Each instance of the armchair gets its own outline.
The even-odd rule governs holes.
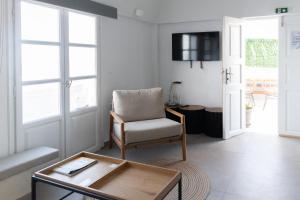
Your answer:
[[[126,150],[132,147],[136,148],[140,146],[155,144],[168,143],[174,142],[181,143],[183,160],[186,160],[186,139],[185,120],[185,116],[169,108],[165,108],[163,101],[163,94],[161,88],[151,88],[153,89],[131,90],[117,90],[113,92],[113,111],[110,112],[110,149],[114,141],[121,151],[121,158],[125,159]],[[176,116],[180,119],[180,123],[166,118],[165,112],[168,112]]]

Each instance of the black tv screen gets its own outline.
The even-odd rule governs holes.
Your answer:
[[[199,32],[197,33],[174,33],[172,36],[172,59],[175,61],[216,61],[220,60],[220,36],[219,32]]]

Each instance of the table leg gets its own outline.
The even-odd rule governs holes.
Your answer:
[[[36,186],[37,180],[36,182],[35,178],[32,178],[31,183],[31,190],[32,188],[31,193],[31,198],[32,200],[36,200]]]
[[[72,192],[74,191],[70,192],[58,200],[63,200],[72,195],[74,192]]]
[[[182,200],[182,178],[181,178],[178,183],[178,200]]]

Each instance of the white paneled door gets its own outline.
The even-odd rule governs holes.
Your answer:
[[[224,17],[223,32],[223,114],[223,121],[224,129],[223,138],[227,139],[239,134],[243,133],[245,126],[245,118],[244,91],[243,69],[244,65],[243,56],[243,21],[240,19],[228,17]]]
[[[96,150],[98,146],[98,94],[97,51],[98,47],[97,38],[97,17],[87,14],[79,13],[58,7],[24,0],[16,2],[16,93],[17,102],[17,150],[20,151],[38,146],[50,146],[60,149],[61,157],[69,156],[83,150]]]
[[[300,15],[291,15],[282,17],[281,21],[280,32],[280,55],[279,78],[279,129],[280,135],[300,136],[300,125],[299,121],[300,117],[300,78],[299,80],[300,74]]]
[[[66,68],[65,76],[67,88],[66,92],[67,96],[65,104],[66,106],[66,155],[69,156],[83,150],[92,150],[97,147],[98,141],[97,133],[98,127],[97,85],[97,21],[95,17],[73,12],[68,12],[66,17],[69,31],[66,37],[68,38],[68,42],[66,46],[67,52],[66,58],[69,61],[65,64]]]

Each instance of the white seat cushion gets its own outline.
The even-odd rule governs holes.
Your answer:
[[[143,121],[129,122],[125,123],[125,144],[127,144],[139,142],[152,140],[181,135],[182,133],[182,125],[179,123],[175,121],[165,118],[161,118],[159,119],[147,120]],[[121,128],[120,124],[116,123],[114,123],[114,131],[117,137],[121,140]]]

